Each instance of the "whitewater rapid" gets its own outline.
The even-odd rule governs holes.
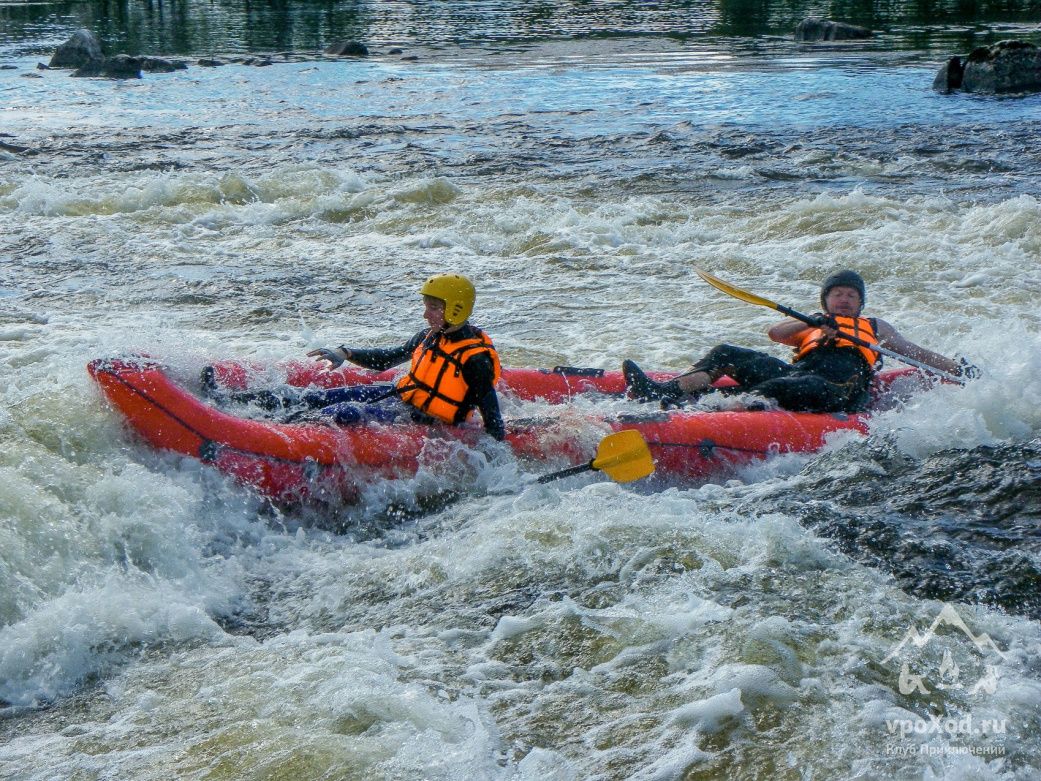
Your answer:
[[[553,778],[870,777],[1031,778],[1038,756],[1038,602],[1018,591],[1003,603],[999,584],[1014,569],[1038,572],[1037,503],[979,522],[985,479],[1013,484],[1012,466],[1036,475],[1041,425],[1041,339],[1035,299],[1041,283],[1037,153],[1022,152],[1040,107],[1036,98],[1000,101],[994,119],[965,128],[980,104],[921,91],[932,70],[924,65],[801,60],[778,79],[752,61],[736,71],[574,65],[527,68],[320,62],[189,71],[130,83],[23,77],[36,61],[26,56],[1,73],[4,131],[34,152],[0,159],[0,705],[0,775],[16,778]],[[153,452],[130,434],[92,385],[83,367],[93,357],[145,351],[190,383],[212,358],[287,359],[320,345],[397,345],[421,325],[417,288],[432,272],[464,272],[478,283],[476,322],[489,330],[507,365],[617,367],[623,358],[678,371],[720,340],[771,349],[763,334],[777,313],[730,299],[696,279],[695,264],[771,299],[813,311],[823,274],[851,265],[868,279],[870,308],[924,347],[972,359],[984,376],[968,386],[940,386],[874,418],[869,438],[837,437],[820,455],[777,458],[728,481],[650,491],[586,479],[533,487],[524,467],[491,446],[469,456],[470,496],[435,513],[395,515],[395,506],[438,477],[375,487],[335,535],[307,515],[279,512],[195,461]],[[905,582],[904,556],[935,540],[930,567],[964,556],[999,598],[965,580],[955,608],[974,633],[990,635],[1002,654],[986,657],[956,631],[941,632],[922,662],[996,667],[995,692],[933,688],[928,696],[900,693],[900,664],[883,661],[910,626],[925,630],[946,602]],[[931,715],[1002,722],[1001,736],[923,730],[912,743],[900,730]],[[975,498],[940,513],[898,505],[944,487]],[[869,84],[868,99],[833,117],[834,95],[853,79]],[[1016,536],[996,558],[964,530]],[[569,413],[507,399],[513,417]],[[988,448],[1006,449],[996,468],[984,458]],[[869,492],[900,476],[899,493]]]

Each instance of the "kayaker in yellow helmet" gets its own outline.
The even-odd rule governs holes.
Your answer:
[[[428,278],[420,290],[424,303],[424,318],[430,327],[418,332],[402,346],[387,348],[351,348],[344,346],[312,350],[308,355],[336,367],[347,361],[369,369],[384,370],[411,360],[409,371],[394,385],[373,385],[338,388],[311,394],[306,403],[341,423],[370,419],[386,420],[403,407],[413,420],[454,424],[464,422],[475,408],[481,415],[486,432],[496,439],[503,440],[505,432],[495,388],[501,374],[500,360],[492,341],[484,331],[469,322],[476,296],[474,285],[465,275],[441,274]],[[375,409],[375,402],[386,402]]]
[[[363,385],[330,389],[307,401],[309,406],[322,406],[322,412],[340,423],[351,423],[360,420],[384,420],[398,408],[404,407],[412,420],[453,424],[463,423],[475,409],[480,412],[485,431],[496,439],[503,439],[506,433],[495,385],[502,373],[499,356],[486,333],[469,321],[477,295],[473,283],[460,274],[439,274],[428,279],[420,289],[424,305],[424,318],[430,327],[419,331],[400,347],[382,348],[352,348],[344,346],[309,351],[308,356],[326,361],[332,369],[347,360],[367,369],[385,370],[411,359],[408,373],[394,385]],[[379,408],[373,408],[376,402],[386,402]]]
[[[457,424],[466,420],[475,409],[480,413],[487,433],[499,441],[505,438],[505,431],[495,386],[502,372],[495,347],[486,333],[469,322],[476,296],[472,281],[455,273],[431,276],[420,289],[424,304],[424,317],[429,327],[421,330],[401,346],[386,348],[349,348],[345,346],[312,350],[307,354],[335,368],[347,361],[369,369],[384,370],[411,360],[409,371],[395,384],[373,384],[304,391],[288,388],[276,392],[267,390],[226,394],[222,398],[227,401],[253,404],[269,410],[292,410],[289,420],[316,414],[343,424],[409,420],[417,422]]]
[[[727,393],[750,393],[773,400],[782,408],[794,411],[831,412],[850,412],[862,410],[868,404],[870,383],[881,362],[881,355],[867,346],[855,344],[842,338],[845,333],[871,345],[880,345],[926,365],[957,376],[974,376],[979,370],[963,361],[959,362],[920,347],[901,336],[893,326],[881,319],[863,317],[861,313],[866,301],[866,285],[856,271],[844,270],[829,275],[821,284],[820,301],[823,312],[814,316],[815,326],[790,317],[771,327],[767,335],[775,342],[793,347],[795,352],[791,363],[761,352],[725,344],[715,347],[685,372],[665,382],[654,382],[632,360],[623,361],[623,368],[630,395],[642,401],[660,399],[666,404],[696,398],[708,390],[714,381],[725,375],[735,380],[738,387],[723,390]]]

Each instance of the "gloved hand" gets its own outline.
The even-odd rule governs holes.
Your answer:
[[[838,328],[837,324],[832,316],[820,313],[814,313],[816,314],[809,316],[813,326],[819,328],[823,327]]]
[[[342,348],[318,348],[307,353],[308,357],[313,357],[319,361],[323,360],[329,362],[329,369],[335,369],[344,363],[347,357],[347,352]]]
[[[958,362],[959,366],[956,372],[957,376],[964,377],[965,379],[972,380],[978,379],[982,374],[981,370],[975,365],[971,363],[964,357],[959,357]]]

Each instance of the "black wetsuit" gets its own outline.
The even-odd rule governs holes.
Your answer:
[[[693,366],[691,370],[707,372],[713,378],[726,374],[737,382],[739,386],[721,389],[723,393],[751,393],[773,399],[782,408],[793,411],[830,412],[854,412],[864,409],[869,401],[869,389],[874,371],[857,348],[824,345],[816,348],[795,363],[789,363],[767,354],[745,348],[724,344],[714,348]]]

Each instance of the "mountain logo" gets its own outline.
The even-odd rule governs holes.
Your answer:
[[[924,633],[919,633],[914,626],[909,627],[901,640],[882,661],[886,663],[899,657],[902,661],[899,682],[899,692],[905,696],[914,693],[929,694],[930,690],[925,684],[927,673],[916,674],[911,671],[911,663],[903,657],[914,655],[914,649],[925,649],[937,636],[937,630],[946,625],[962,633],[973,645],[980,657],[983,672],[971,686],[962,683],[963,671],[954,658],[950,648],[944,650],[943,657],[933,676],[928,676],[935,689],[944,690],[966,689],[971,695],[982,691],[990,695],[996,691],[998,682],[998,667],[992,661],[995,655],[1003,661],[1006,656],[987,633],[977,635],[971,630],[952,605],[946,603]]]

